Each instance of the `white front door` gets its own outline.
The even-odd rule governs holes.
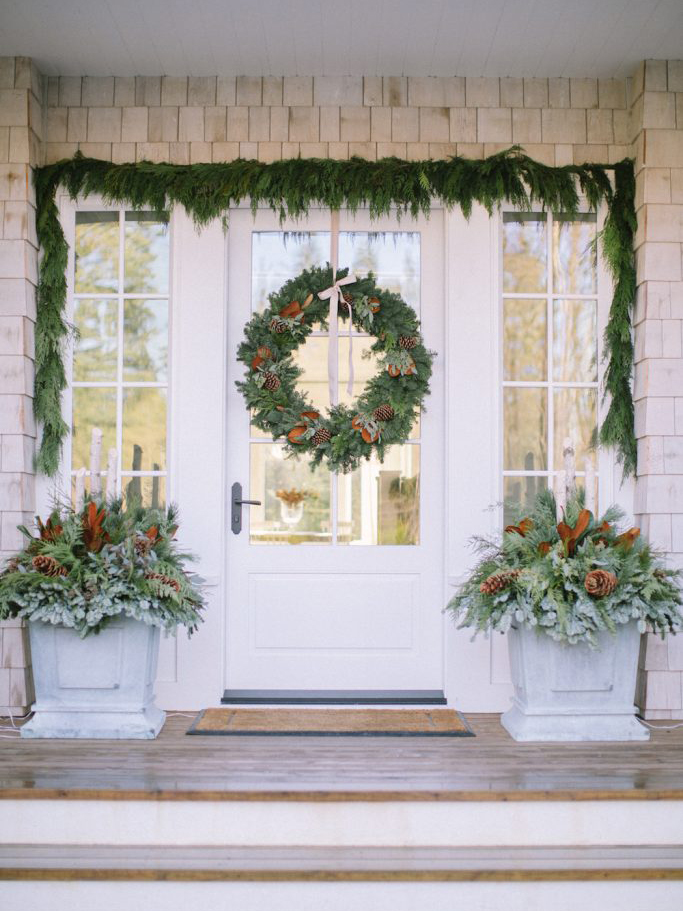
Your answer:
[[[444,582],[444,330],[443,212],[436,210],[428,220],[398,222],[393,217],[371,222],[367,214],[341,213],[339,263],[362,275],[373,270],[379,286],[398,291],[419,313],[426,345],[437,353],[427,408],[408,443],[392,448],[383,462],[369,461],[352,474],[335,476],[321,468],[312,473],[306,460],[284,460],[282,447],[251,427],[244,402],[234,384],[244,373],[234,354],[252,313],[267,305],[267,296],[305,268],[329,261],[329,211],[313,211],[305,221],[280,225],[272,212],[232,212],[228,238],[227,495],[235,481],[242,485],[243,498],[260,501],[260,506],[244,507],[241,534],[227,533],[226,687],[230,689],[444,689]],[[296,355],[305,373],[299,380],[317,407],[327,408],[327,336],[315,332]],[[355,397],[376,368],[364,355],[371,340],[358,334],[353,341],[356,383]],[[348,340],[345,327],[339,341],[340,401],[345,401]]]

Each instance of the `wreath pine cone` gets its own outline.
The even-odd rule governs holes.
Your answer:
[[[608,571],[600,569],[596,569],[587,573],[584,584],[585,588],[589,595],[598,598],[604,597],[612,593],[616,587],[618,582],[616,575]]]
[[[492,595],[503,589],[507,588],[511,583],[517,579],[520,574],[520,570],[512,570],[494,573],[481,583],[480,587],[480,591],[484,594]]]
[[[38,554],[32,558],[32,565],[35,571],[47,576],[54,577],[67,575],[67,569],[63,566],[52,556],[44,554]]]
[[[374,409],[373,416],[376,421],[388,421],[394,418],[395,412],[393,407],[389,404],[383,404]]]
[[[418,342],[418,338],[414,336],[399,336],[398,341],[399,347],[405,350],[412,350],[417,346]]]
[[[270,324],[270,330],[278,334],[282,334],[287,330],[287,326],[286,322],[278,317],[272,317]]]
[[[313,443],[317,446],[322,445],[330,441],[331,437],[331,433],[328,429],[324,427],[320,427],[314,432],[312,439]]]
[[[263,375],[263,387],[269,391],[275,391],[281,386],[281,382],[278,376],[274,373],[270,371],[266,371]]]

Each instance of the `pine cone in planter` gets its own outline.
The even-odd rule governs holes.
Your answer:
[[[387,421],[393,419],[395,412],[393,407],[389,404],[383,404],[374,409],[373,416],[376,421]]]
[[[274,373],[269,371],[265,371],[263,375],[263,387],[269,391],[276,391],[280,387],[281,383],[279,377]]]
[[[584,584],[586,590],[591,597],[602,598],[612,593],[616,587],[618,582],[616,575],[605,570],[597,569],[587,573]]]
[[[180,584],[174,579],[162,573],[149,572],[145,576],[146,579],[158,582],[166,586],[173,588],[176,592],[180,592]]]
[[[511,570],[498,572],[491,575],[480,584],[480,592],[490,595],[494,595],[499,591],[508,587],[513,581],[517,579],[520,574],[520,570]]]
[[[331,437],[331,433],[328,429],[324,427],[320,427],[314,432],[312,439],[313,443],[317,446],[321,445],[330,441]]]
[[[67,571],[53,556],[42,554],[38,554],[32,558],[32,564],[35,571],[51,577],[62,576],[67,575]]]

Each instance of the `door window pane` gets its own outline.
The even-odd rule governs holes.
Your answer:
[[[315,409],[324,412],[329,406],[328,379],[328,337],[309,336],[306,340],[293,354],[293,362],[304,371],[296,383],[298,389],[308,397],[309,401]]]
[[[543,388],[508,387],[504,391],[504,468],[511,470],[542,470],[547,468],[547,391]]]
[[[126,299],[124,303],[123,344],[123,379],[131,381],[165,382],[167,378],[168,332],[168,299]]]
[[[75,293],[99,294],[117,290],[119,265],[119,221],[118,212],[77,212],[75,227]]]
[[[166,468],[166,431],[167,413],[166,390],[159,388],[132,387],[123,390],[123,429],[122,468],[138,471],[160,471]]]
[[[261,506],[243,507],[243,524],[249,523],[251,544],[330,544],[332,539],[330,476],[324,465],[311,471],[308,460],[303,457],[298,459],[286,458],[284,448],[280,443],[250,443],[250,499],[261,500]],[[248,510],[248,516],[244,516],[244,510]]]
[[[98,427],[103,431],[102,450],[104,463],[108,449],[116,446],[116,392],[115,388],[84,387],[73,389],[72,432],[72,468],[76,470],[82,467],[90,468],[90,449],[92,428]]]
[[[338,528],[338,544],[384,545],[418,545],[420,540],[420,447],[411,443],[391,447],[387,452],[383,463],[374,457],[350,474],[338,476],[339,519]]]
[[[596,290],[596,270],[593,246],[596,237],[597,225],[595,212],[570,216],[559,215],[554,217],[553,226],[553,273],[554,291],[559,293],[582,294],[594,294]]]
[[[548,478],[539,476],[528,476],[524,477],[514,476],[504,478],[503,496],[504,502],[504,510],[503,521],[505,525],[515,523],[518,514],[516,508],[521,507],[523,511],[529,510],[539,492],[547,488]]]
[[[400,295],[406,303],[419,313],[420,299],[420,232],[341,232],[339,240],[339,267],[349,267],[351,272],[359,276],[365,276],[371,271],[374,275],[377,286]],[[353,284],[348,288],[353,294]]]
[[[259,232],[252,232],[252,312],[260,312],[269,306],[268,296],[279,291],[285,283],[298,275],[306,269],[325,266],[330,257],[329,243],[329,232]]]
[[[522,381],[545,380],[547,375],[547,330],[546,319],[547,305],[545,299],[525,299],[509,298],[504,301],[503,358],[504,362],[504,379]]]
[[[168,270],[169,248],[168,218],[161,220],[158,214],[147,212],[126,212],[125,219],[124,270],[125,278],[124,289],[126,293],[149,293],[168,294]]]
[[[116,381],[117,372],[118,322],[118,304],[116,300],[105,300],[97,298],[83,298],[74,302],[74,322],[77,332],[74,348],[73,380],[92,381]]]
[[[503,292],[518,293],[545,292],[547,280],[547,248],[546,217],[544,213],[507,213],[503,214]]]
[[[597,350],[597,300],[553,300],[553,380],[560,382],[597,382],[598,377]]]
[[[138,476],[122,475],[122,495],[129,506],[136,504],[158,508],[166,508],[166,480],[163,475],[147,476]]]
[[[595,454],[592,449],[597,429],[597,390],[590,388],[556,388],[554,392],[555,432],[554,453],[555,469],[563,469],[563,443],[565,438],[570,438],[574,445],[577,467],[583,470],[587,457],[595,464]]]

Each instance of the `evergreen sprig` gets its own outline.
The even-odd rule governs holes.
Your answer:
[[[67,384],[62,350],[70,329],[65,321],[67,248],[54,196],[62,185],[72,198],[92,193],[101,195],[108,202],[159,211],[180,204],[200,227],[218,217],[227,219],[230,208],[249,198],[254,210],[265,203],[282,218],[303,216],[313,206],[356,209],[366,206],[374,219],[395,209],[399,215],[428,214],[435,201],[449,208],[459,206],[467,218],[476,202],[491,212],[504,202],[527,210],[535,206],[572,215],[578,211],[580,192],[593,210],[603,201],[609,210],[601,239],[603,252],[614,281],[614,294],[605,339],[607,366],[605,392],[611,403],[600,433],[602,443],[615,447],[627,474],[636,471],[636,453],[631,386],[633,363],[631,314],[635,293],[633,242],[635,223],[633,162],[628,159],[616,164],[590,164],[553,167],[538,163],[514,147],[478,161],[455,156],[446,160],[405,161],[397,158],[369,161],[355,157],[349,160],[291,159],[269,163],[241,160],[226,163],[179,165],[160,163],[113,164],[80,155],[36,170],[37,227],[42,256],[39,275],[34,412],[43,432],[36,468],[50,476],[57,471],[62,445],[68,430],[61,416],[61,393]],[[614,171],[615,187],[609,180]]]

